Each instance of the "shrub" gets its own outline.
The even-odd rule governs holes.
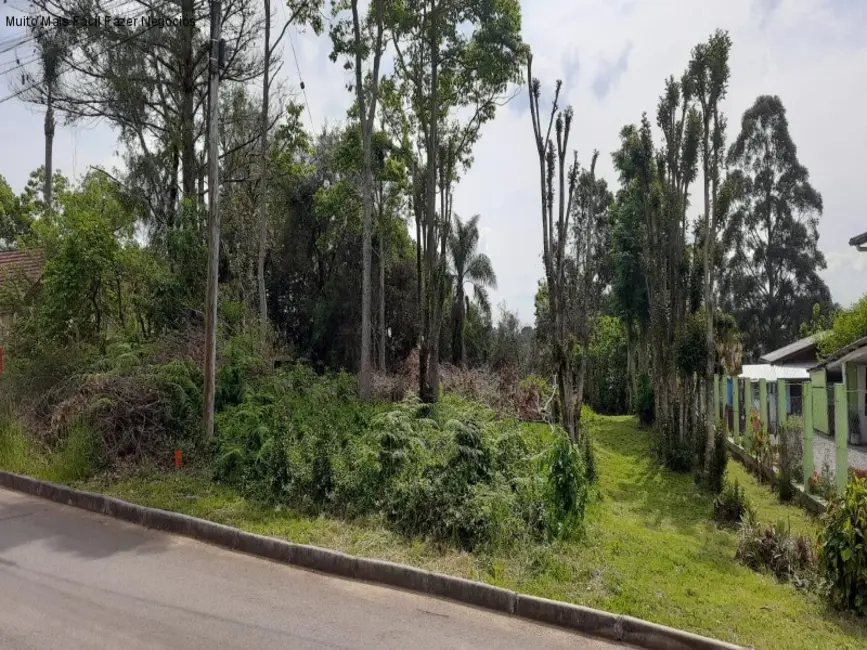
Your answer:
[[[718,494],[722,492],[724,485],[727,465],[729,457],[725,437],[721,430],[716,433],[712,459],[711,458],[710,474],[708,477],[708,485],[710,489],[714,494]]]
[[[733,482],[726,481],[723,489],[713,502],[713,512],[712,517],[714,521],[723,526],[738,526],[745,519],[751,520],[755,518],[755,513],[744,490],[739,484],[737,480]]]
[[[828,501],[832,500],[836,495],[836,489],[833,479],[833,473],[826,461],[823,465],[822,471],[814,470],[813,474],[808,481],[808,487],[811,494],[818,496]]]
[[[867,479],[852,477],[842,498],[832,499],[824,517],[824,528],[820,537],[820,571],[829,588],[828,595],[834,607],[851,610],[862,616],[867,615]]]
[[[565,432],[559,431],[549,454],[548,476],[554,519],[550,528],[560,536],[568,536],[574,526],[583,520],[587,491],[587,483],[578,451]]]
[[[792,534],[787,523],[782,521],[774,525],[759,524],[751,514],[745,518],[742,524],[737,544],[736,559],[756,571],[767,570],[782,581],[791,581],[798,587],[805,588],[815,583],[816,563],[812,544],[807,537]]]

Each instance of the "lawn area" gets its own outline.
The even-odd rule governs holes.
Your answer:
[[[297,542],[323,546],[358,555],[386,559],[480,580],[523,592],[623,613],[762,650],[788,649],[833,650],[863,648],[867,642],[867,624],[829,610],[817,596],[804,594],[770,576],[757,574],[734,561],[736,533],[717,529],[709,520],[711,497],[697,489],[691,476],[674,474],[658,467],[650,455],[650,436],[627,417],[594,417],[594,437],[599,473],[598,491],[588,509],[585,538],[563,544],[525,549],[505,556],[478,556],[443,548],[422,540],[409,541],[391,532],[376,519],[348,523],[330,518],[301,516],[289,510],[267,507],[248,501],[229,488],[213,484],[204,475],[188,472],[89,481],[83,486],[142,504],[178,511]],[[746,489],[761,521],[788,520],[793,530],[815,534],[819,524],[796,506],[781,506],[767,487],[760,485],[734,461],[729,465],[729,477],[737,478]]]

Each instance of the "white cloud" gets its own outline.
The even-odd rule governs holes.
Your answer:
[[[802,163],[810,169],[812,181],[824,198],[825,212],[820,224],[820,248],[827,253],[829,268],[824,274],[835,300],[845,305],[867,292],[866,253],[859,255],[847,246],[849,238],[867,229],[867,183],[863,181],[867,126],[861,114],[867,95],[867,4],[861,0],[656,0],[652,2],[587,0],[523,1],[524,37],[535,52],[534,71],[549,92],[558,77],[568,81],[564,98],[573,104],[576,118],[571,142],[586,165],[594,149],[600,150],[597,172],[616,185],[610,154],[617,146],[619,129],[626,123],[637,122],[645,110],[653,122],[656,102],[667,76],[682,74],[692,47],[718,27],[729,30],[733,41],[731,85],[724,108],[729,118],[729,139],[735,138],[742,113],[760,93],[779,94],[787,108],[791,130]],[[460,215],[482,214],[483,246],[491,257],[500,282],[491,302],[506,301],[528,323],[533,321],[533,298],[541,271],[538,169],[526,101],[522,96],[486,127],[475,152],[475,164],[456,189],[455,210]],[[327,37],[292,33],[315,127],[341,120],[352,99],[345,87],[345,72],[327,59],[331,47]],[[0,103],[1,172],[16,189],[21,187],[29,172],[42,162],[42,118],[16,102]],[[104,126],[77,138],[77,170],[109,161],[115,144]],[[58,136],[57,166],[71,172],[73,151],[68,136]],[[297,89],[297,68],[287,41],[283,74]],[[608,71],[610,80],[600,100],[594,92],[594,82]]]

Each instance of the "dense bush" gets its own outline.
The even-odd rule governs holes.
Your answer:
[[[792,534],[787,523],[782,521],[774,525],[759,524],[751,515],[744,519],[740,532],[737,546],[736,559],[756,571],[767,570],[783,581],[791,581],[798,587],[807,588],[815,582],[816,562],[813,547],[809,539],[803,536]]]
[[[711,458],[710,474],[708,477],[708,486],[714,494],[718,494],[722,492],[724,485],[726,472],[729,456],[725,437],[721,430],[716,432],[712,460]]]
[[[82,450],[85,441],[89,447],[87,464],[93,469],[113,465],[120,461],[145,458],[166,461],[176,447],[188,448],[201,445],[200,426],[202,409],[201,372],[191,357],[198,356],[197,346],[186,341],[167,339],[159,345],[146,346],[124,340],[107,343],[101,353],[98,347],[72,346],[68,352],[76,365],[54,363],[35,346],[29,355],[16,354],[0,389],[15,404],[14,419],[40,452],[61,453],[65,448]],[[54,356],[63,359],[66,349],[55,349]]]
[[[713,520],[723,526],[739,526],[743,520],[754,520],[755,513],[744,490],[736,480],[732,482],[726,481],[723,490],[716,497],[713,504]]]
[[[348,517],[380,516],[394,529],[407,536],[424,536],[466,549],[508,545],[524,536],[543,539],[569,534],[581,523],[586,499],[586,480],[580,452],[560,432],[555,443],[516,421],[500,419],[488,408],[450,394],[432,408],[411,398],[385,409],[360,402],[355,398],[355,379],[347,375],[319,376],[301,365],[263,380],[247,391],[242,402],[223,411],[217,417],[218,477],[263,500],[304,510]]]
[[[867,478],[852,477],[842,498],[832,499],[824,518],[824,529],[820,538],[820,571],[829,588],[829,596],[833,606],[850,610],[867,617]]]

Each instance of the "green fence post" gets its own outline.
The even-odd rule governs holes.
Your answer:
[[[787,417],[787,402],[786,398],[787,388],[787,382],[783,379],[779,379],[777,382],[777,424],[778,430],[785,424]]]
[[[734,410],[733,418],[734,438],[735,444],[742,444],[740,437],[740,426],[739,415],[740,411],[739,388],[739,379],[735,376],[733,379],[733,412]]]
[[[768,410],[767,387],[767,383],[766,379],[760,379],[759,383],[760,395],[760,417],[763,434],[768,432],[769,419]]]
[[[814,457],[813,452],[813,414],[812,385],[810,381],[803,383],[802,395],[803,427],[803,467],[804,481],[803,483],[805,491],[809,490],[809,481],[813,472]]]
[[[846,388],[844,384],[838,382],[834,387],[835,438],[836,454],[835,474],[838,493],[842,495],[845,491],[848,478],[848,457],[847,453],[848,429],[848,414]]]

